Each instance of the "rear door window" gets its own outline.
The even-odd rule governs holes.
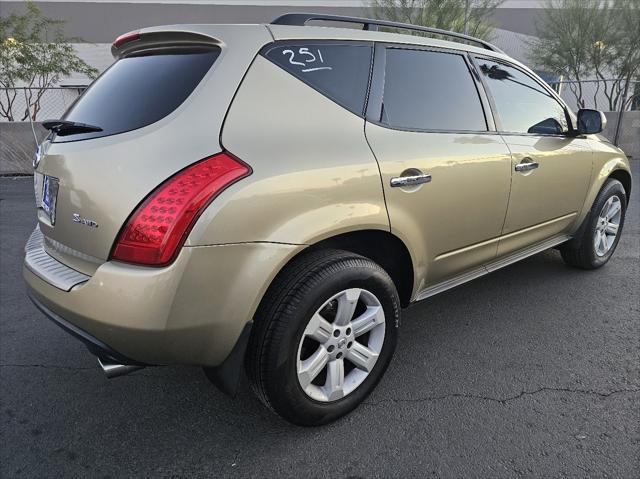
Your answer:
[[[385,77],[382,109],[380,122],[389,126],[407,130],[487,131],[487,126],[483,109],[477,88],[463,56],[458,54],[415,49],[389,48],[386,51]]]
[[[267,46],[261,54],[316,90],[357,115],[363,116],[368,86],[373,49],[372,44],[335,42],[307,42],[293,43],[286,43]]]
[[[103,131],[57,136],[54,141],[58,142],[71,141],[108,136],[133,130],[155,123],[175,110],[193,91],[214,63],[220,52],[218,47],[188,51],[176,51],[158,54],[131,56],[120,59],[95,81],[83,95],[75,102],[64,116],[64,120],[88,124],[99,127]]]

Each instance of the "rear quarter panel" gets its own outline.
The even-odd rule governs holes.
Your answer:
[[[378,166],[364,136],[364,120],[345,109],[263,57],[258,56],[246,76],[233,102],[224,125],[221,140],[222,146],[253,167],[252,175],[233,185],[214,201],[200,219],[191,234],[190,245],[220,244],[257,241],[296,244],[310,244],[341,233],[364,229],[390,230]]]

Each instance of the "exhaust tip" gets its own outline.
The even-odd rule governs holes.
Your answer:
[[[108,359],[102,358],[98,358],[98,362],[104,373],[108,379],[116,378],[117,377],[126,375],[138,370],[144,369],[144,366],[119,364],[112,361]]]

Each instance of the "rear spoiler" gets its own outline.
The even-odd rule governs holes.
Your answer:
[[[158,50],[165,50],[168,48],[209,48],[213,46],[217,46],[221,43],[215,38],[199,33],[184,31],[154,31],[146,32],[143,30],[129,32],[119,36],[113,43],[111,47],[111,54],[117,59],[124,57],[132,53],[151,52]]]

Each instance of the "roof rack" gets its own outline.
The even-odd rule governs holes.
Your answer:
[[[478,38],[463,34],[446,30],[403,23],[383,20],[379,20],[356,17],[310,13],[287,13],[277,18],[270,23],[274,25],[281,25],[304,26],[309,22],[314,20],[363,24],[363,30],[377,31],[379,27],[386,27],[428,33],[454,38],[481,45],[485,49],[500,53],[505,53],[490,43]]]

